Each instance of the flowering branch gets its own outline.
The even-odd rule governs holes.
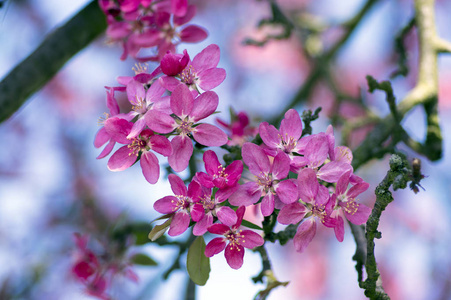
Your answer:
[[[20,63],[4,77],[0,83],[0,123],[7,119],[22,106],[31,95],[40,89],[63,67],[66,62],[82,49],[88,45],[106,29],[106,23],[102,12],[99,8],[97,1],[92,1],[76,15],[64,25],[57,29],[44,40],[36,50]]]

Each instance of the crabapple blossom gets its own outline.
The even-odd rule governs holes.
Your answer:
[[[240,269],[243,263],[244,253],[244,248],[252,249],[264,244],[264,239],[258,234],[249,230],[238,230],[242,222],[245,211],[245,206],[240,206],[236,212],[237,219],[236,223],[230,226],[223,224],[214,224],[208,228],[208,232],[225,236],[220,238],[215,238],[208,243],[205,249],[205,254],[207,257],[211,257],[221,252],[225,249],[225,258],[230,267],[234,269]]]
[[[335,227],[335,220],[331,218],[326,208],[326,207],[330,200],[330,196],[328,190],[325,186],[319,184],[315,171],[309,168],[305,168],[300,171],[298,177],[299,197],[299,201],[286,205],[281,209],[277,218],[278,222],[285,225],[292,224],[296,224],[302,221],[298,228],[293,240],[296,251],[303,252],[314,237],[316,233],[317,221],[328,227]]]
[[[190,211],[191,207],[194,203],[198,202],[202,192],[201,186],[195,181],[191,181],[187,189],[181,178],[174,174],[170,174],[168,177],[174,196],[167,196],[157,200],[154,204],[154,210],[163,214],[173,214],[173,216],[168,233],[171,236],[176,236],[182,234],[189,227],[190,219]]]
[[[253,127],[248,124],[250,124],[248,115],[244,112],[239,112],[237,115],[231,108],[230,112],[231,116],[231,121],[232,122],[228,123],[223,120],[219,118],[216,118],[216,122],[222,127],[227,130],[230,139],[227,144],[230,146],[236,145],[241,146],[246,142],[250,141],[256,136],[258,132],[257,128]]]
[[[217,67],[220,57],[220,50],[218,46],[214,44],[208,46],[195,56],[193,60],[187,63],[186,67],[180,72],[177,75],[183,83],[192,89],[197,90],[198,85],[203,91],[208,91],[216,87],[223,82],[226,76],[225,70]],[[181,82],[173,76],[165,76],[160,78],[163,86],[172,92]]]
[[[249,167],[249,171],[255,176],[255,180],[245,183],[229,198],[229,202],[233,205],[238,206],[242,205],[247,206],[254,204],[262,197],[261,209],[263,216],[269,216],[274,210],[276,198],[287,205],[297,200],[298,193],[296,184],[290,180],[282,180],[288,176],[290,165],[290,159],[283,153],[277,154],[272,163],[262,148],[252,143],[245,143],[242,148],[242,155],[244,163]]]
[[[214,125],[206,124],[198,124],[197,122],[211,115],[216,109],[218,105],[218,96],[213,91],[208,91],[194,98],[187,86],[183,85],[179,85],[173,92],[170,98],[170,105],[173,112],[176,117],[175,119],[168,114],[155,110],[151,110],[146,116],[146,122],[149,127],[156,132],[166,134],[174,131],[178,135],[173,138],[171,142],[173,150],[173,154],[169,156],[168,160],[170,165],[177,173],[187,168],[190,158],[193,152],[193,145],[189,136],[192,136],[196,142],[206,146],[221,146],[227,143],[227,135],[221,130]]]
[[[140,155],[140,163],[144,177],[149,183],[154,184],[158,181],[160,172],[158,158],[149,150],[152,150],[164,156],[169,156],[172,152],[172,148],[171,144],[167,138],[163,136],[154,134],[151,130],[147,129],[140,132],[139,136],[131,139],[128,138],[133,129],[134,123],[118,117],[114,117],[105,121],[105,129],[116,142],[127,145],[118,149],[110,158],[108,162],[108,168],[112,171],[122,171],[128,168],[134,164]]]

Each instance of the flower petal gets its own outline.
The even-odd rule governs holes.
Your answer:
[[[300,199],[305,202],[312,202],[315,198],[318,192],[319,187],[319,183],[318,183],[315,171],[309,168],[305,168],[300,171],[297,180],[298,181],[299,195]]]
[[[296,251],[302,253],[313,239],[316,233],[316,223],[314,219],[315,218],[308,218],[310,219],[303,221],[299,227],[298,226],[297,232],[294,237],[293,241]]]
[[[199,126],[195,127],[195,131],[193,132],[193,136],[196,141],[201,144],[207,146],[214,146],[218,147],[223,145],[227,143],[228,139],[227,134],[217,127],[213,125],[209,124],[200,124]]]
[[[144,118],[145,118],[146,123],[149,128],[158,133],[166,134],[172,132],[176,126],[176,123],[174,119],[169,115],[163,112],[156,110],[151,110],[146,113]]]
[[[194,225],[193,230],[193,235],[198,236],[204,235],[207,231],[207,228],[211,226],[213,223],[213,217],[211,213],[210,212],[206,214],[204,214],[203,218]]]
[[[274,210],[275,202],[275,198],[273,194],[271,193],[267,193],[263,198],[261,204],[261,209],[262,215],[266,217],[267,216],[271,215]]]
[[[174,174],[171,174],[167,176],[170,183],[171,187],[171,188],[175,196],[176,195],[187,196],[187,189],[184,182],[183,181],[180,177]]]
[[[300,118],[299,114],[296,110],[292,109],[289,109],[285,114],[284,118],[281,122],[280,129],[280,133],[282,137],[282,139],[286,142],[288,142],[290,138],[297,140],[301,137],[302,133],[302,122]]]
[[[177,198],[173,196],[166,196],[154,202],[153,208],[158,212],[164,214],[168,214],[172,213],[177,210]]]
[[[289,156],[285,153],[283,152],[279,152],[275,157],[272,166],[272,171],[273,177],[275,180],[279,180],[283,179],[287,177],[290,170],[290,160]]]
[[[122,146],[124,147],[119,148],[110,158],[107,164],[108,169],[111,171],[122,171],[128,168],[134,164],[136,162],[137,158],[134,154],[130,155],[131,151],[130,150],[127,146]]]
[[[247,142],[243,145],[242,150],[242,155],[244,163],[248,166],[251,173],[255,175],[268,174],[270,171],[270,161],[265,153],[262,148],[252,143]]]
[[[228,226],[232,226],[232,225],[236,224],[237,220],[237,216],[235,211],[229,207],[225,206],[222,206],[216,210],[216,214],[219,220],[220,221],[224,224]]]
[[[150,139],[148,145],[152,150],[166,157],[172,154],[172,147],[171,143],[166,137],[158,135],[154,135],[150,137]]]
[[[252,231],[248,230],[243,230],[241,233],[242,239],[240,240],[240,244],[244,247],[250,249],[252,249],[256,247],[261,246],[264,244],[264,239],[258,234]]]
[[[159,163],[157,157],[152,153],[148,151],[146,151],[141,155],[140,162],[143,174],[145,178],[149,183],[154,184],[158,182],[160,171]]]
[[[191,141],[188,137],[184,136],[176,136],[171,142],[173,152],[168,158],[169,165],[177,172],[180,172],[186,169],[189,163],[189,159],[190,159],[193,152],[193,146]]]
[[[299,194],[297,185],[291,180],[289,179],[280,182],[275,186],[275,190],[277,195],[279,198],[283,203],[288,204],[292,203],[298,200],[299,198],[298,196]]]
[[[211,257],[223,251],[226,246],[226,242],[224,238],[215,238],[212,240],[206,245],[205,252],[204,252],[206,257]]]
[[[170,225],[170,228],[168,232],[168,235],[172,236],[176,236],[181,234],[186,231],[189,225],[190,221],[190,217],[188,213],[184,211],[182,211],[175,213],[175,214]]]
[[[285,225],[292,224],[296,224],[300,222],[304,217],[307,212],[307,210],[305,206],[298,202],[297,202],[290,204],[283,207],[280,211],[276,220],[280,223]]]
[[[244,247],[242,246],[234,246],[229,244],[225,249],[225,257],[227,262],[232,269],[240,269],[243,263],[244,253]]]
[[[198,74],[198,78],[199,78],[197,83],[200,88],[205,91],[209,91],[214,88],[218,86],[225,80],[226,76],[226,72],[224,69],[220,68],[212,68],[199,72]]]
[[[341,175],[342,175],[347,172],[352,171],[352,166],[346,163],[336,161],[332,161],[327,163],[318,171],[317,175],[319,179],[332,183],[337,182]]]
[[[211,44],[204,49],[198,54],[195,56],[192,62],[192,65],[196,71],[197,72],[201,72],[201,71],[209,69],[214,68],[218,65],[220,58],[220,50],[219,46],[215,44]]]
[[[197,122],[209,116],[214,113],[218,105],[219,101],[219,97],[214,91],[208,91],[203,93],[194,100],[194,105],[192,110],[190,114],[191,117],[194,117],[193,121]]]
[[[176,115],[182,119],[185,119],[186,116],[190,115],[193,109],[194,101],[193,97],[188,87],[183,84],[179,84],[174,90],[171,95],[170,101],[170,105],[172,110]]]

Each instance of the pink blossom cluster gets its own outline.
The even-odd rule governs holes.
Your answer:
[[[97,255],[87,247],[88,245],[88,236],[75,233],[74,235],[75,243],[77,248],[75,261],[72,267],[72,272],[79,281],[85,285],[85,292],[90,295],[100,299],[111,299],[107,293],[107,289],[112,283],[113,278],[118,275],[121,275],[135,282],[138,282],[138,277],[130,268],[131,263],[125,263],[117,261],[106,261],[101,256]]]
[[[132,57],[141,61],[159,61],[168,51],[175,52],[175,47],[182,42],[189,43],[194,43],[202,41],[208,36],[206,30],[196,25],[186,25],[196,15],[196,7],[193,5],[188,5],[188,0],[99,0],[99,4],[107,17],[108,26],[106,34],[112,42],[122,43],[123,53],[120,60],[125,60],[129,55]],[[137,57],[142,48],[154,48],[154,55]]]
[[[168,53],[163,57],[160,65],[150,75],[145,67],[136,68],[134,77],[119,77],[118,81],[123,85],[118,87],[107,87],[107,105],[109,112],[102,121],[103,127],[98,131],[94,143],[97,148],[106,145],[98,158],[104,158],[112,152],[116,143],[124,145],[109,157],[108,168],[112,171],[121,171],[130,167],[139,160],[144,176],[149,183],[154,184],[158,181],[160,174],[159,160],[156,153],[168,158],[169,164],[174,171],[180,172],[186,169],[193,152],[193,141],[205,146],[222,146],[228,142],[228,137],[223,131],[214,125],[201,122],[216,111],[219,100],[218,96],[212,89],[222,83],[225,78],[225,70],[217,67],[219,62],[220,52],[218,45],[213,44],[208,46],[191,60],[186,50],[183,55]],[[115,93],[125,92],[131,107],[131,111],[121,114]],[[170,95],[165,94],[170,91]]]
[[[210,257],[224,250],[227,262],[234,269],[240,268],[243,263],[244,248],[253,248],[264,244],[264,238],[250,230],[239,230],[246,208],[258,205],[263,216],[277,215],[278,222],[284,225],[299,224],[296,235],[293,240],[295,248],[298,252],[303,252],[315,235],[318,223],[333,229],[339,242],[344,240],[344,218],[357,225],[365,223],[369,216],[371,209],[355,199],[370,186],[354,173],[351,165],[352,153],[347,147],[336,146],[332,126],[325,132],[302,137],[302,121],[297,111],[290,109],[285,115],[279,129],[265,122],[259,125],[259,134],[263,141],[262,146],[247,141],[242,147],[242,160],[236,160],[226,166],[221,164],[215,152],[209,150],[202,154],[206,172],[197,172],[190,182],[187,189],[181,178],[173,174],[168,176],[174,195],[161,198],[154,205],[155,210],[172,219],[168,227],[170,236],[180,235],[193,225],[193,234],[199,236],[207,232],[224,236],[213,240],[206,246],[205,255]]]

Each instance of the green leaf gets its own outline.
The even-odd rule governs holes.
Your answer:
[[[154,227],[150,232],[148,235],[148,237],[151,241],[155,241],[156,240],[160,237],[164,235],[164,234],[168,229],[172,221],[172,217],[163,223],[164,224],[154,226]]]
[[[249,228],[259,230],[263,230],[263,228],[253,223],[243,219],[241,225]]]
[[[145,254],[140,253],[133,255],[131,258],[131,262],[135,263],[133,264],[148,266],[156,266],[158,265],[157,262]]]
[[[198,236],[191,245],[188,251],[187,260],[187,267],[188,273],[192,281],[198,285],[204,286],[209,278],[210,268],[210,262],[209,258],[205,256],[205,251],[206,245],[204,240],[202,236]]]

